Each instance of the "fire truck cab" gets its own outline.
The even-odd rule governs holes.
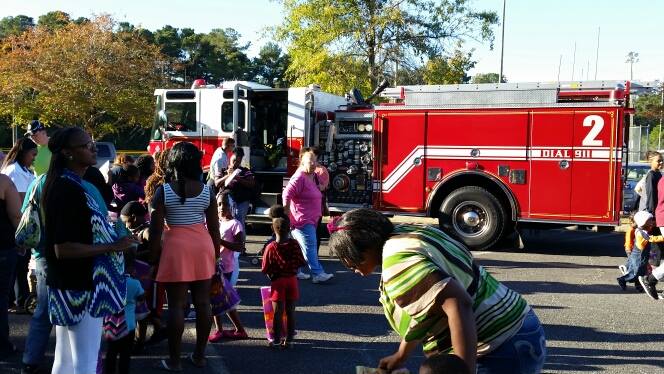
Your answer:
[[[478,84],[424,86],[405,86],[387,89],[382,95],[391,102],[377,105],[347,105],[336,112],[334,122],[317,123],[315,144],[324,150],[318,160],[330,170],[331,189],[327,196],[332,209],[345,210],[357,207],[371,207],[389,213],[437,217],[441,227],[475,250],[488,248],[514,229],[517,223],[616,225],[620,219],[623,169],[625,165],[627,136],[625,122],[628,112],[629,95],[644,86],[622,82],[593,81],[586,82]]]
[[[284,179],[293,173],[298,166],[299,151],[307,141],[314,122],[333,118],[335,110],[347,101],[342,97],[322,92],[318,86],[287,88],[274,88],[251,82],[241,81],[225,82],[219,86],[209,85],[197,80],[191,89],[158,89],[154,90],[155,102],[154,125],[151,132],[151,140],[147,150],[152,154],[164,149],[168,149],[178,142],[187,141],[199,147],[203,154],[203,169],[207,171],[213,154],[226,137],[234,137],[237,147],[242,147],[245,151],[243,166],[251,168],[258,180],[264,201],[261,207],[261,214],[269,205],[279,202]]]

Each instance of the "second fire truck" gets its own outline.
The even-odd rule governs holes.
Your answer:
[[[615,225],[619,222],[622,194],[623,156],[627,139],[625,121],[631,111],[628,107],[631,92],[645,88],[625,82],[591,82],[525,83],[422,86],[406,86],[387,89],[382,95],[391,102],[370,106],[356,93],[348,101],[313,88],[280,90],[240,83],[228,87],[185,90],[157,90],[157,113],[163,113],[176,103],[189,102],[189,114],[171,110],[170,116],[159,115],[151,148],[168,147],[167,143],[187,139],[198,143],[209,157],[222,138],[242,127],[247,136],[252,167],[263,179],[265,205],[277,201],[283,183],[294,171],[300,146],[317,146],[322,151],[318,161],[329,169],[331,180],[328,199],[331,210],[339,212],[358,207],[370,207],[387,213],[437,217],[443,228],[474,249],[488,248],[514,229],[516,223]],[[172,117],[188,115],[191,134],[185,137]],[[283,157],[276,164],[263,161],[275,146]]]

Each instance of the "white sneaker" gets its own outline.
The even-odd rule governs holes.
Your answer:
[[[335,276],[332,274],[324,273],[324,272],[317,275],[314,275],[312,281],[314,283],[323,283],[329,280]]]
[[[307,280],[311,278],[311,275],[306,273],[300,272],[298,272],[296,276],[297,276],[298,279],[303,280]]]

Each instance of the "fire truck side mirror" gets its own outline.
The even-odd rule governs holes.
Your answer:
[[[168,122],[167,114],[166,114],[165,110],[160,110],[158,113],[158,117],[160,125],[163,127],[165,127],[165,126]]]

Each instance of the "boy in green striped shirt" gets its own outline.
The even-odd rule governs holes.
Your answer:
[[[519,294],[500,283],[475,262],[469,250],[435,227],[412,225],[394,225],[377,211],[366,209],[357,209],[346,213],[338,220],[328,225],[331,233],[330,247],[347,267],[363,275],[371,274],[377,266],[381,266],[380,300],[389,324],[403,339],[396,353],[381,360],[379,367],[390,370],[401,366],[416,347],[421,343],[427,356],[439,353],[454,353],[465,361],[471,372],[486,373],[514,373],[518,366],[525,373],[539,373],[543,367],[546,350],[543,329],[532,309]]]

